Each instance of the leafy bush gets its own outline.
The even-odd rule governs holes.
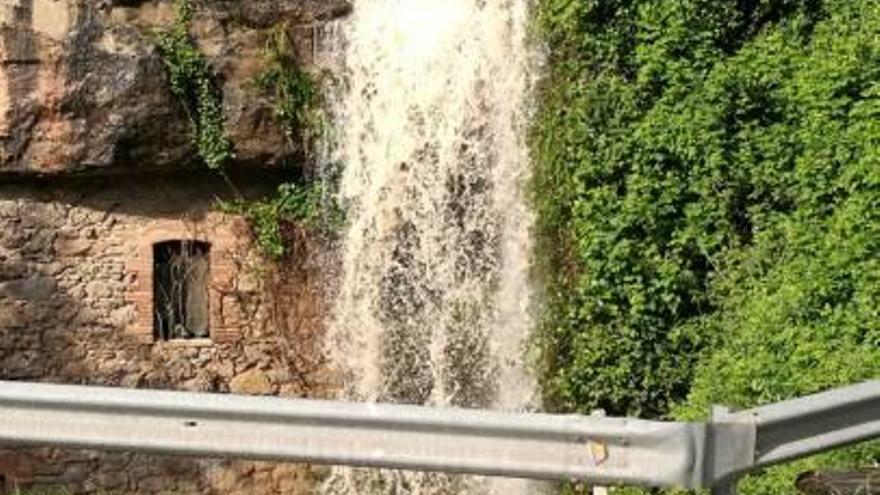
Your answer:
[[[544,358],[539,362],[546,402],[555,409],[585,411],[600,407],[614,414],[691,417],[703,415],[711,403],[747,406],[784,399],[880,375],[880,101],[880,4],[872,0],[772,0],[590,1],[544,0],[538,7],[538,23],[550,49],[550,73],[545,81],[533,141],[540,266],[548,309],[536,339]],[[745,493],[790,493],[792,478],[779,469],[745,484]],[[822,459],[857,463],[878,458],[878,447],[870,445]]]
[[[222,106],[222,95],[217,82],[217,77],[204,55],[199,51],[189,33],[189,28],[192,18],[193,8],[190,0],[176,0],[177,16],[173,25],[158,36],[157,49],[164,62],[173,93],[181,100],[190,118],[194,131],[193,140],[200,156],[211,169],[219,170],[232,156],[232,146],[225,134],[225,119]]]

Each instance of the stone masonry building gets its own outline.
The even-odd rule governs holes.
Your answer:
[[[266,261],[254,244],[247,220],[218,210],[218,199],[230,198],[228,182],[204,167],[193,148],[187,114],[171,93],[151,34],[174,19],[171,1],[71,0],[2,0],[0,8],[0,379],[314,398],[331,393],[334,386],[321,354],[324,274],[315,260],[319,242],[299,234],[295,250],[279,263]],[[195,2],[194,37],[221,77],[226,129],[237,155],[227,174],[243,195],[254,198],[273,190],[281,180],[304,173],[300,151],[293,148],[276,121],[271,104],[253,91],[249,82],[259,70],[267,30],[284,29],[294,41],[298,58],[307,64],[315,43],[312,35],[322,24],[348,12],[343,0],[232,0],[223,2]],[[32,486],[62,487],[72,493],[309,493],[321,471],[291,464],[187,458],[0,446],[0,494]]]

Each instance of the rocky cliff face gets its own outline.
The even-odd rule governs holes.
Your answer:
[[[76,171],[108,170],[112,167],[153,168],[180,166],[196,159],[188,116],[169,88],[163,63],[155,48],[156,33],[173,22],[175,13],[171,0],[5,0],[0,7],[0,174],[48,175]],[[249,82],[262,68],[262,53],[267,31],[282,25],[296,42],[300,59],[308,59],[311,27],[347,13],[349,7],[345,0],[198,0],[191,33],[221,79],[227,132],[239,162],[272,166],[297,155],[275,119],[272,105],[257,94]]]

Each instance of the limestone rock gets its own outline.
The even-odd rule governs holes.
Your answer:
[[[155,33],[173,22],[174,12],[172,0],[140,0],[85,2],[78,0],[7,0],[0,5],[0,174],[45,175],[84,170],[95,171],[117,166],[148,169],[178,167],[197,163],[188,119],[181,105],[170,91],[163,64],[154,46]],[[277,165],[296,155],[275,120],[271,104],[253,93],[250,81],[261,69],[261,51],[265,43],[266,29],[282,24],[288,29],[345,14],[348,8],[347,0],[259,0],[244,2],[212,2],[195,0],[197,10],[191,32],[223,82],[224,110],[227,116],[227,133],[234,145],[237,160],[246,164]]]
[[[230,391],[235,394],[256,395],[268,395],[273,393],[273,387],[267,375],[262,371],[256,369],[252,369],[241,374],[232,379],[230,383]]]

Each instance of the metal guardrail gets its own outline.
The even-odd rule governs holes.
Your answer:
[[[459,409],[317,401],[10,382],[0,382],[0,443],[292,461],[548,479],[576,479],[604,485],[678,486],[688,488],[714,487],[713,493],[730,493],[737,478],[752,470],[842,445],[880,436],[880,380],[737,413],[717,408],[710,423],[663,422],[611,417],[507,413]]]
[[[740,460],[729,463],[723,463],[707,480],[706,486],[714,486],[713,494],[724,494],[733,493],[736,479],[749,472],[853,443],[880,437],[880,381],[876,380],[733,413],[727,408],[717,407],[712,411],[712,425],[753,425],[754,431],[740,448],[753,451],[751,460],[742,465]],[[723,450],[726,446],[718,445],[713,451]]]

